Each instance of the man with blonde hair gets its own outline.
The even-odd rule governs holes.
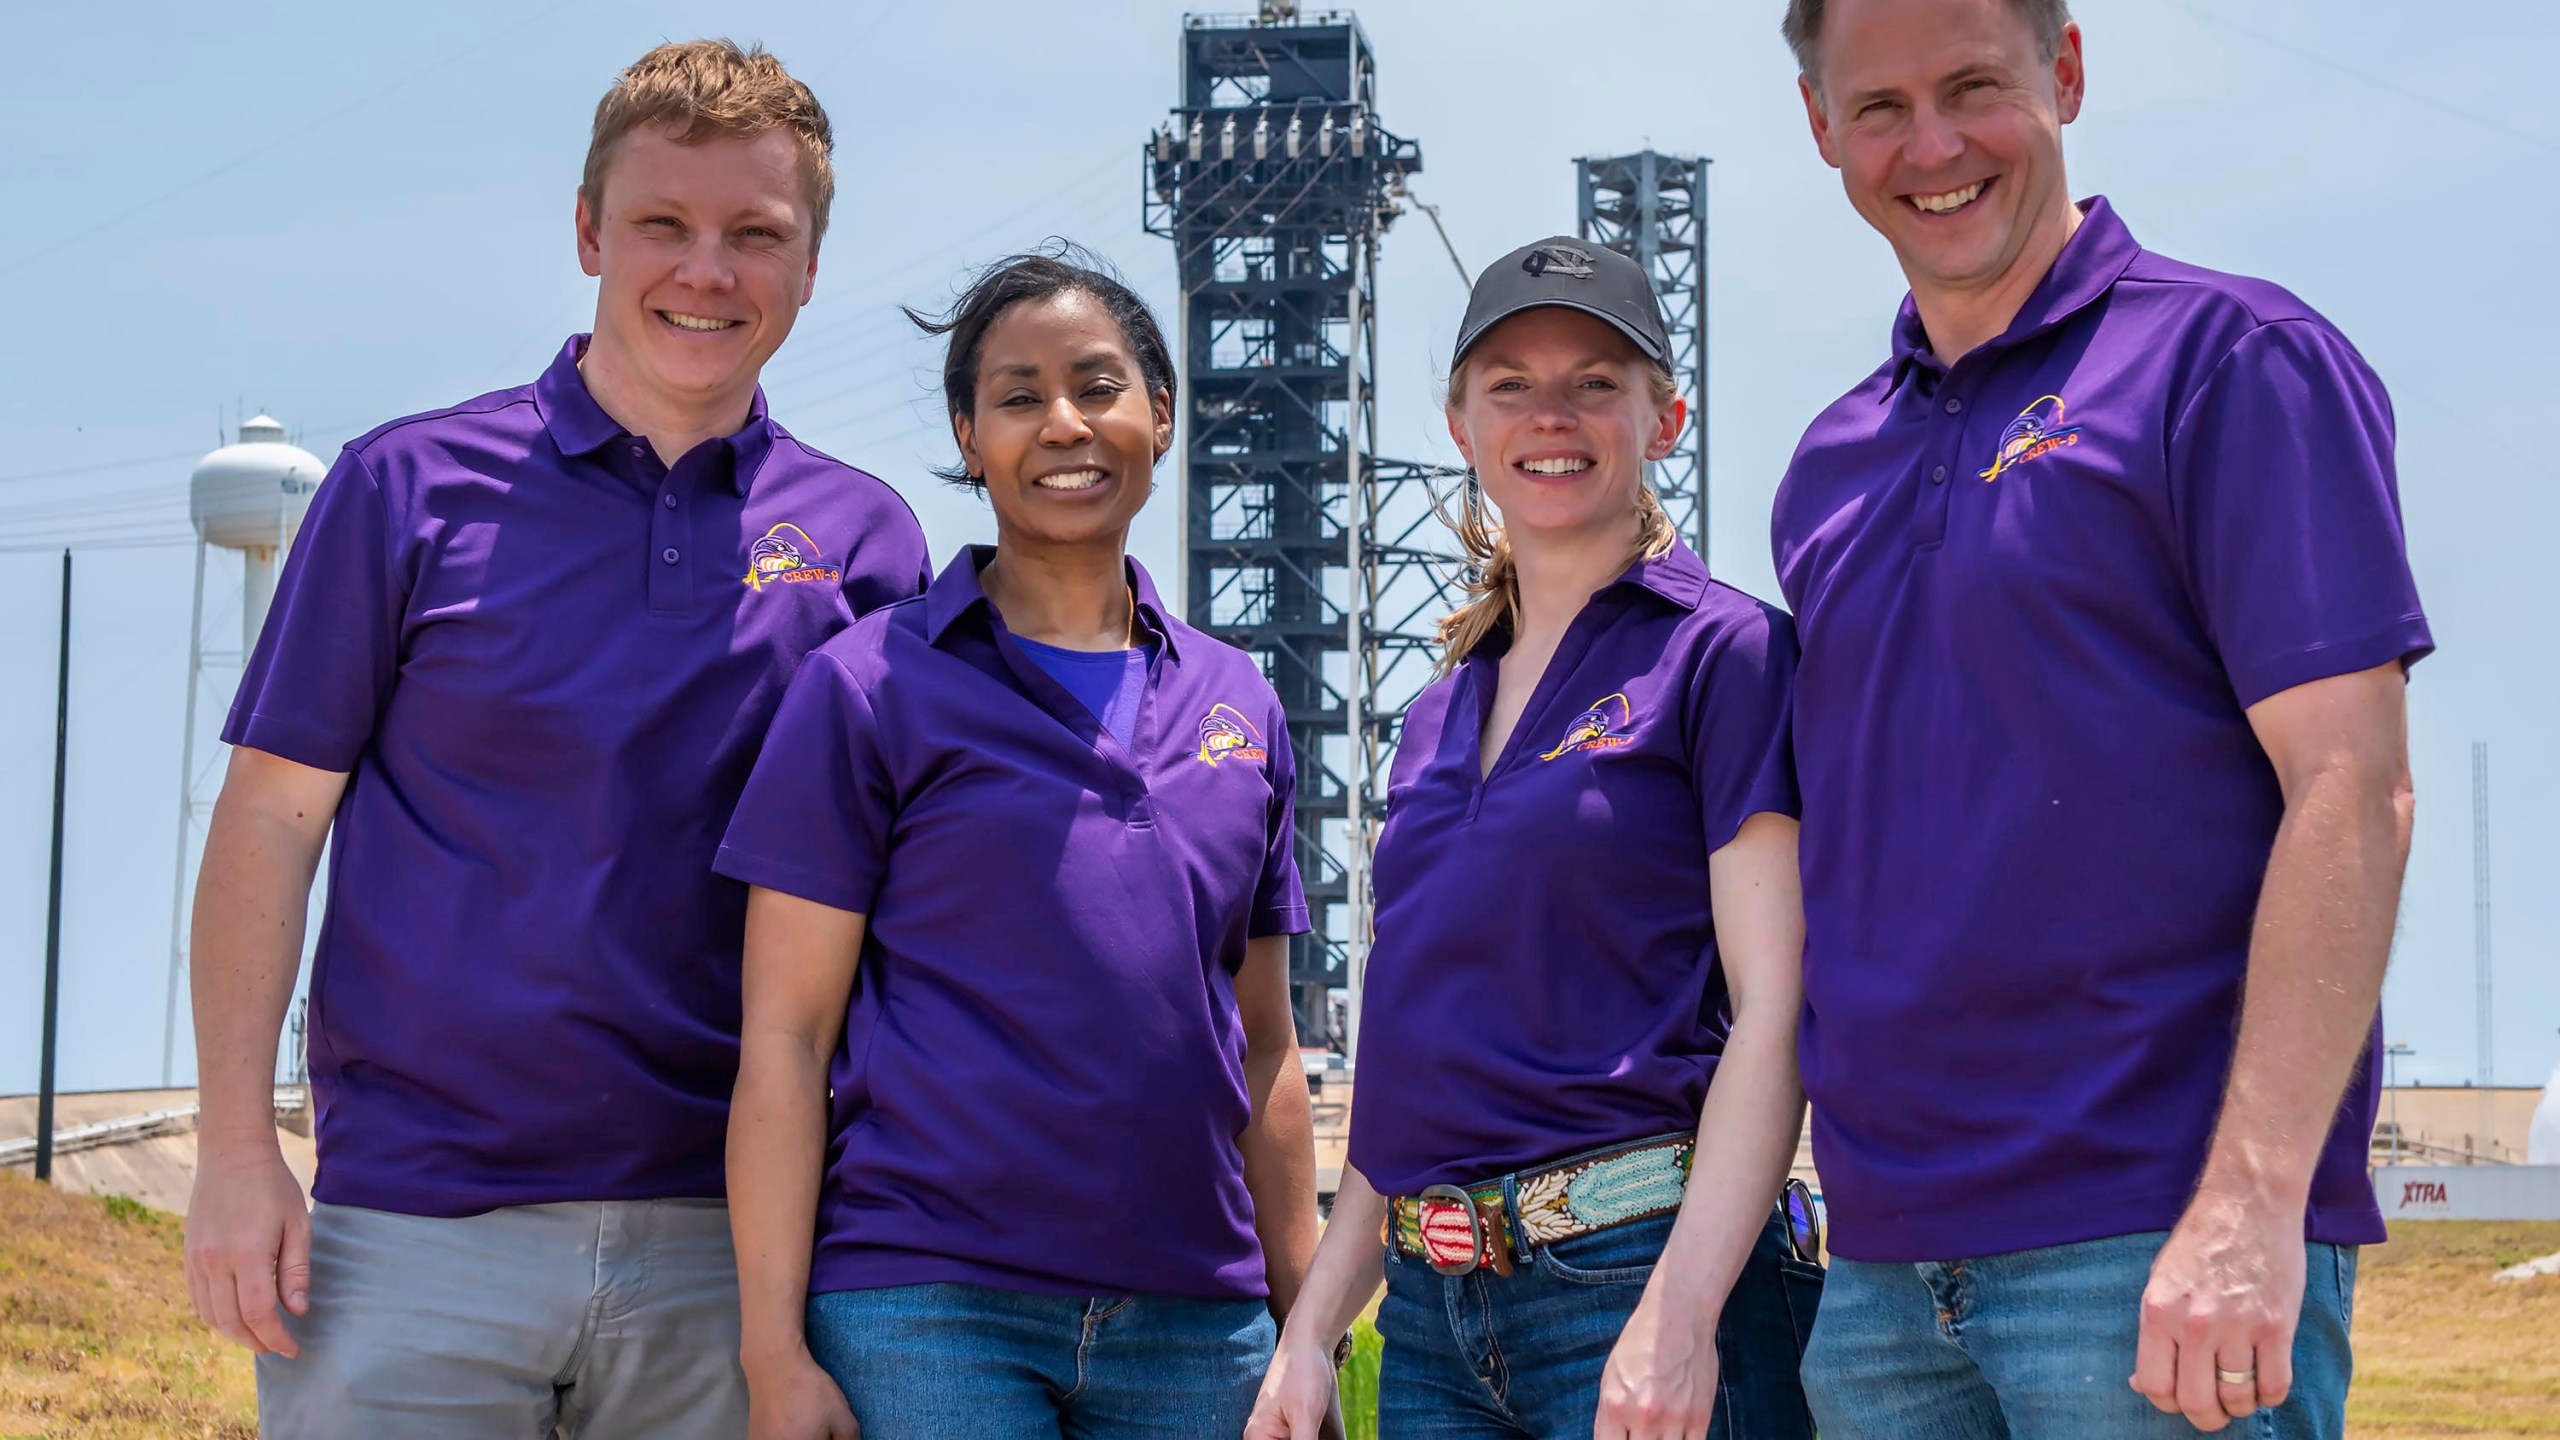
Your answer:
[[[599,106],[575,212],[581,267],[599,281],[595,320],[535,382],[385,425],[347,446],[316,497],[224,731],[235,750],[209,835],[195,913],[195,1006],[202,1089],[201,1159],[187,1227],[187,1275],[198,1311],[258,1357],[261,1428],[270,1439],[738,1435],[746,1424],[722,1150],[737,1048],[744,889],[710,867],[775,705],[801,657],[864,611],[920,590],[927,560],[918,523],[888,485],[803,445],[769,417],[757,378],[811,294],[832,191],[829,122],[810,92],[763,51],[702,41],[657,47],[623,72]],[[309,885],[327,841],[332,881],[313,968],[310,1053],[320,1165],[311,1212],[279,1155],[270,1110],[277,1035],[297,970]]]

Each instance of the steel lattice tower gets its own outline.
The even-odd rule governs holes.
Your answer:
[[[1298,942],[1290,968],[1300,1033],[1308,1041],[1340,1044],[1327,991],[1348,984],[1367,940],[1368,773],[1394,725],[1377,717],[1380,680],[1406,669],[1411,615],[1381,624],[1377,610],[1402,592],[1415,510],[1427,518],[1428,467],[1380,465],[1375,456],[1375,256],[1403,177],[1421,167],[1418,147],[1378,126],[1373,56],[1357,20],[1346,12],[1299,18],[1294,4],[1267,0],[1260,15],[1185,17],[1182,103],[1147,145],[1144,225],[1177,246],[1185,433],[1180,484],[1183,572],[1179,585],[1189,622],[1256,655],[1285,708],[1297,773],[1298,856],[1315,931]]]
[[[1706,244],[1709,160],[1645,152],[1578,162],[1578,235],[1636,259],[1649,272],[1664,309],[1670,337],[1673,368],[1691,408],[1687,434],[1669,456],[1652,467],[1653,484],[1676,529],[1703,558],[1707,554],[1708,532]]]

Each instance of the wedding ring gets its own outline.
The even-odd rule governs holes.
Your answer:
[[[2248,1370],[2238,1371],[2217,1368],[2215,1373],[2220,1382],[2231,1385],[2246,1385],[2254,1383],[2257,1373],[2254,1368]]]

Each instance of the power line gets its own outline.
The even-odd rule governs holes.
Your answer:
[[[196,544],[196,537],[191,534],[157,538],[92,540],[82,539],[0,543],[0,554],[39,553],[57,553],[66,548],[83,553],[95,551],[176,548]]]
[[[184,451],[172,452],[37,471],[0,475],[0,484],[58,478],[82,474],[97,473],[201,458],[207,451],[205,447],[196,447]]]
[[[874,0],[878,8],[870,24],[859,29],[848,42],[835,53],[814,67],[794,72],[805,85],[829,73],[851,55],[866,41],[874,37],[890,19],[895,18],[904,7],[892,3],[888,0]]]
[[[2452,104],[2438,97],[2300,47],[2278,37],[2205,10],[2186,0],[2171,0],[2177,6],[2199,20],[2249,38],[2290,55],[2350,77],[2440,113],[2553,152],[2560,152],[2560,141],[2530,132]]]
[[[999,217],[971,233],[933,248],[916,261],[865,275],[870,285],[861,295],[879,295],[891,290],[890,283],[938,266],[948,266],[954,254],[1067,195],[1089,188],[1108,171],[1125,163],[1125,147],[1114,144],[1108,157],[1054,190],[1048,191]],[[814,334],[831,334],[857,321],[850,313],[846,318],[810,328]],[[822,283],[827,269],[822,249],[821,264]]]
[[[199,460],[211,451],[231,442],[225,441],[212,446],[196,446],[186,450],[40,470],[0,475],[0,484],[52,479],[154,465]],[[302,442],[315,435],[358,434],[369,429],[379,421],[367,421],[360,425],[342,422],[296,428]]]
[[[44,258],[84,242],[170,200],[308,136],[318,132],[433,73],[482,50],[579,0],[555,0],[551,3],[447,55],[192,178],[157,193],[93,225],[0,264],[0,275],[12,274]]]
[[[882,300],[877,288],[862,297],[863,314],[845,316],[807,344],[787,343],[770,367],[774,382],[792,384],[859,366],[876,366],[880,350],[922,338],[910,327],[896,300]],[[1107,192],[1060,218],[1075,221],[1064,229],[1092,222],[1101,206],[1117,207],[1123,198],[1115,192]],[[988,235],[1011,220],[979,232]],[[822,363],[810,363],[813,357],[826,357]],[[1012,218],[1030,214],[1028,208]],[[945,254],[958,247],[945,247]],[[857,353],[844,354],[849,347]]]

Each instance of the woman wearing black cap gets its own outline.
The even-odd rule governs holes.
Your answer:
[[[1367,976],[1349,1161],[1333,1214],[1246,1433],[1255,1440],[1314,1440],[1332,1376],[1326,1353],[1384,1278],[1381,1436],[1790,1439],[1812,1435],[1795,1372],[1819,1286],[1812,1241],[1773,1213],[1802,1119],[1794,1050],[1801,940],[1788,699],[1796,648],[1786,616],[1710,578],[1644,482],[1644,466],[1671,451],[1684,424],[1658,304],[1642,268],[1616,252],[1557,237],[1506,255],[1477,281],[1455,351],[1446,405],[1449,428],[1500,522],[1469,510],[1458,530],[1477,571],[1468,602],[1441,622],[1442,674],[1407,711],[1375,861],[1376,927]]]

